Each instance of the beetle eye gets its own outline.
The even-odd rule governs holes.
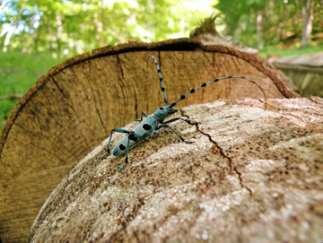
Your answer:
[[[150,130],[152,127],[148,124],[144,124],[143,126],[144,130]]]

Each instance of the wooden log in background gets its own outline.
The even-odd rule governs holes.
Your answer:
[[[278,68],[282,70],[291,80],[296,87],[298,92],[303,96],[311,96],[313,95],[323,97],[323,52],[312,54],[307,54],[298,56],[284,57],[273,60],[273,65]]]
[[[181,39],[152,44],[133,43],[112,48],[103,48],[75,58],[55,67],[37,81],[36,85],[26,94],[11,115],[4,129],[0,143],[0,236],[3,241],[17,242],[26,240],[29,228],[40,207],[50,192],[72,166],[108,135],[110,129],[122,126],[136,118],[142,111],[150,112],[161,103],[158,80],[154,65],[150,58],[151,55],[159,56],[164,74],[166,86],[171,100],[191,87],[196,86],[204,81],[222,75],[248,75],[253,77],[265,92],[267,97],[293,97],[297,95],[286,86],[285,78],[278,72],[254,56],[234,48],[220,45],[204,45],[196,41]],[[217,84],[193,96],[181,105],[207,102],[221,98],[232,99],[244,97],[264,98],[259,87],[243,80],[232,80]]]

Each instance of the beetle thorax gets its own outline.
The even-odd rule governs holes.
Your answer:
[[[176,112],[177,110],[175,109],[169,105],[166,105],[162,106],[155,110],[153,114],[157,119],[162,121],[163,120],[168,116]]]

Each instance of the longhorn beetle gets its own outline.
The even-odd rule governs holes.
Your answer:
[[[236,79],[244,79],[255,84],[262,90],[260,86],[254,81],[244,76],[225,76],[216,78],[203,83],[198,87],[190,89],[189,91],[183,94],[175,101],[171,103],[168,100],[166,90],[164,84],[164,80],[162,71],[160,65],[159,61],[156,57],[152,56],[154,62],[156,67],[159,78],[160,84],[160,88],[163,98],[164,104],[158,108],[151,114],[147,115],[144,113],[142,113],[139,122],[134,128],[133,130],[128,130],[124,128],[118,128],[112,129],[108,142],[107,147],[109,154],[111,145],[112,137],[114,133],[122,133],[126,135],[118,141],[112,149],[112,154],[117,157],[120,156],[125,155],[125,164],[118,168],[119,171],[123,169],[124,165],[128,163],[128,154],[130,150],[140,142],[149,137],[156,132],[161,128],[168,128],[178,136],[183,142],[188,143],[192,142],[187,141],[174,129],[167,124],[180,120],[182,120],[191,124],[188,119],[181,117],[165,120],[169,116],[178,110],[174,108],[179,102],[185,100],[189,96],[213,83],[215,83],[221,80]],[[264,92],[262,91],[264,95],[265,96]]]

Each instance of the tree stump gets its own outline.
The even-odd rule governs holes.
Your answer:
[[[29,228],[35,216],[50,192],[73,165],[82,158],[94,147],[107,137],[112,128],[122,126],[135,119],[142,111],[150,112],[161,103],[159,84],[154,65],[150,57],[152,55],[159,56],[169,96],[171,101],[184,91],[206,80],[222,75],[246,75],[254,77],[258,85],[240,80],[223,81],[188,99],[183,105],[209,102],[223,97],[230,100],[243,97],[264,98],[263,90],[268,98],[293,97],[297,95],[287,87],[284,77],[277,71],[253,55],[241,51],[232,47],[217,45],[204,45],[197,41],[182,39],[150,44],[136,43],[104,48],[71,59],[55,67],[37,81],[35,85],[23,98],[11,115],[4,129],[0,143],[0,236],[4,242],[16,242],[26,240]]]
[[[173,127],[182,133],[186,140],[192,140],[192,144],[183,143],[176,135],[165,130],[129,152],[130,162],[121,173],[117,171],[117,165],[123,162],[124,158],[111,158],[104,149],[107,141],[93,151],[74,168],[70,172],[53,192],[42,208],[33,226],[30,242],[201,242],[322,242],[323,234],[323,99],[318,99],[314,102],[305,98],[299,99],[271,99],[266,101],[268,109],[264,109],[264,103],[254,99],[243,100],[236,105],[219,102],[190,106],[183,111],[182,115],[198,123],[191,125],[181,122],[174,123]]]

